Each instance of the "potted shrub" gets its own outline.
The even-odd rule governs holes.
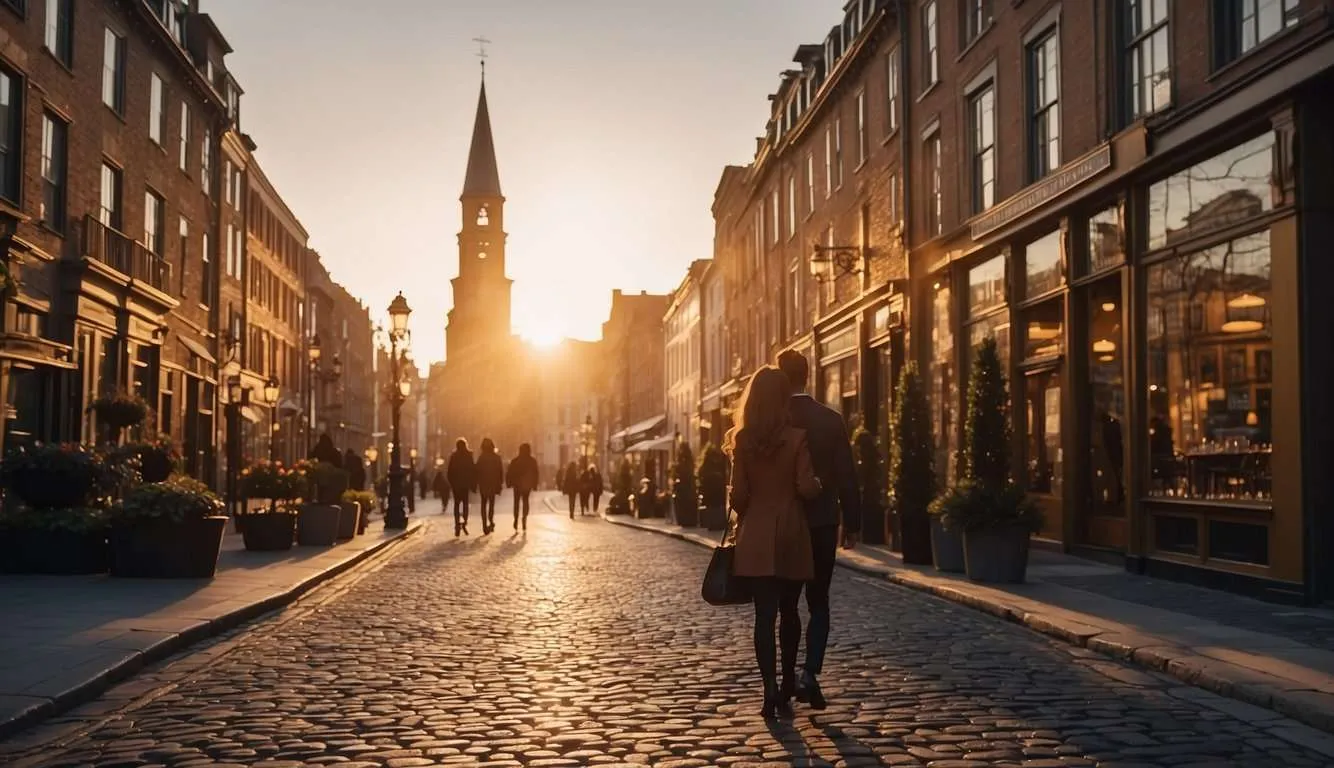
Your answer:
[[[340,502],[342,493],[347,489],[348,475],[344,470],[326,462],[318,462],[305,470],[313,501],[302,505],[298,519],[298,544],[305,546],[327,546],[335,544],[339,536],[343,512]]]
[[[108,443],[118,444],[124,431],[142,424],[148,416],[149,410],[147,403],[140,397],[122,392],[98,397],[90,406],[99,424],[105,428]]]
[[[656,457],[650,454],[645,456],[639,490],[636,495],[635,516],[640,519],[654,518],[659,516],[658,500],[659,494],[656,482]]]
[[[891,427],[890,490],[904,563],[909,564],[931,565],[934,561],[932,551],[932,516],[927,512],[937,489],[933,464],[933,442],[927,398],[915,363],[909,362],[904,367],[900,376]],[[961,536],[953,553],[960,555],[956,560],[961,568]]]
[[[376,498],[374,493],[370,491],[349,489],[342,495],[342,503],[346,505],[350,504],[356,506],[359,512],[357,534],[364,534],[368,526],[369,518],[376,504]]]
[[[884,466],[879,442],[875,434],[858,425],[851,438],[862,505],[862,540],[868,545],[883,545],[886,541],[886,522],[884,498]]]
[[[693,527],[699,525],[699,510],[695,479],[695,466],[693,454],[688,444],[682,443],[677,452],[676,460],[673,470],[673,506],[676,523],[684,527]]]
[[[147,441],[134,443],[127,447],[138,459],[140,472],[143,482],[153,483],[166,481],[177,470],[180,459],[180,453],[168,438],[158,437]]]
[[[61,509],[43,509],[12,503],[0,510],[0,573],[57,574],[85,574],[106,572],[108,567],[106,510],[89,507]]]
[[[622,458],[613,482],[612,495],[608,505],[608,514],[628,514],[630,510],[630,500],[632,493],[632,471],[628,460]]]
[[[223,502],[202,484],[190,478],[174,477],[166,482],[144,484],[130,491],[110,509],[111,576],[159,578],[212,578],[215,574],[227,519]]]
[[[1042,521],[1038,509],[1011,476],[1011,433],[1008,415],[1006,385],[994,338],[987,338],[979,349],[970,374],[965,422],[964,448],[961,456],[960,481],[936,502],[936,508],[946,529],[962,532],[966,571],[970,580],[1015,583],[1024,581],[1031,534],[1040,529]]]
[[[279,462],[262,461],[242,471],[240,482],[241,492],[248,499],[263,499],[267,503],[257,506],[247,505],[247,509],[236,517],[247,551],[282,551],[292,548],[294,541],[297,516],[292,506],[305,494],[305,480],[300,469],[285,467]]]
[[[722,449],[710,442],[702,451],[697,472],[701,511],[701,524],[710,531],[719,531],[724,529],[727,523],[726,500],[728,477],[728,460]]]

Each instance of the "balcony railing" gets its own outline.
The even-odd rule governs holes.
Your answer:
[[[84,255],[101,263],[135,280],[143,282],[160,291],[167,291],[170,284],[171,266],[166,260],[150,251],[142,244],[103,224],[96,218],[90,215],[84,218]]]

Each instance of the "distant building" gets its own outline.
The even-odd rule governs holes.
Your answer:
[[[664,469],[663,457],[671,451],[672,436],[665,433],[666,421],[663,347],[663,321],[671,296],[660,294],[627,294],[614,289],[609,319],[603,324],[601,352],[609,433],[607,449],[613,461],[626,456],[637,463],[646,454],[656,455],[660,472]]]
[[[711,265],[710,260],[697,260],[690,266],[684,279],[672,295],[664,320],[664,373],[666,416],[666,433],[695,447],[701,440],[701,379],[703,356],[703,326],[701,314],[702,296],[700,281],[704,273]]]

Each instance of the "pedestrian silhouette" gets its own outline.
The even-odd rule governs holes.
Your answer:
[[[488,535],[494,531],[495,500],[502,490],[504,472],[502,460],[496,451],[496,446],[490,438],[484,438],[481,445],[481,451],[476,463],[476,481],[481,503],[483,534]]]
[[[456,441],[456,450],[451,456],[448,467],[448,480],[453,496],[455,527],[455,536],[468,535],[467,525],[469,518],[469,507],[470,495],[476,486],[476,470],[473,456],[465,439],[461,438]]]

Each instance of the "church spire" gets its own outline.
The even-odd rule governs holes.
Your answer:
[[[481,86],[462,197],[502,197],[486,96],[484,79]]]

